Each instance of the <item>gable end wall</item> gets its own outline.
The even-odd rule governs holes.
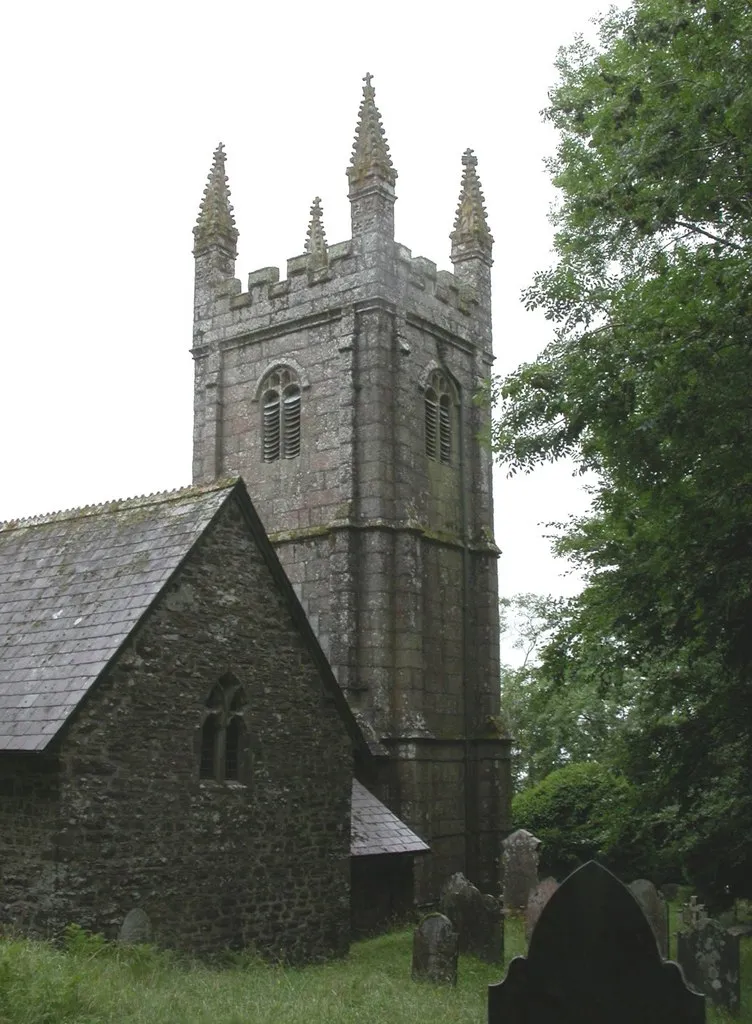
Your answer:
[[[157,943],[197,952],[252,945],[273,956],[298,962],[346,952],[349,935],[349,833],[352,747],[309,651],[292,622],[289,610],[233,499],[228,503],[70,724],[59,745],[61,826],[46,842],[54,870],[35,880],[37,931],[55,931],[71,921],[114,937],[127,911],[140,906],[150,916]],[[247,720],[254,765],[250,785],[198,781],[198,734],[204,703],[213,684],[228,671],[245,687]]]

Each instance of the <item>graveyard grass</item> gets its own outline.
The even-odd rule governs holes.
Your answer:
[[[408,930],[353,944],[348,960],[298,969],[269,966],[246,954],[231,955],[212,965],[182,958],[148,947],[117,947],[72,927],[63,950],[44,943],[7,939],[0,940],[0,1024],[199,1024],[418,1024],[483,1024],[486,1018],[486,986],[502,978],[505,969],[486,965],[470,957],[461,957],[457,990],[410,981],[412,933]],[[743,941],[741,1021],[752,1021],[752,938]],[[506,958],[525,953],[522,921],[507,921]],[[731,1019],[709,1010],[707,1024],[724,1024]]]

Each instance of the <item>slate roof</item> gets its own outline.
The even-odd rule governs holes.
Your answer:
[[[358,780],[354,779],[352,789],[351,833],[351,856],[358,856],[409,853],[423,853],[429,851],[429,846],[424,842],[403,822],[361,784]]]
[[[87,692],[214,517],[236,484],[229,482],[165,493],[0,524],[0,751],[39,751],[46,747]]]

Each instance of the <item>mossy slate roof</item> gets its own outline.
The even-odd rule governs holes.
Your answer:
[[[0,524],[0,751],[38,751],[44,749],[72,713],[199,538],[236,485],[235,481],[204,488],[192,488]]]
[[[357,780],[353,780],[351,822],[351,856],[363,856],[406,853],[411,854],[428,852],[429,847],[403,822]]]

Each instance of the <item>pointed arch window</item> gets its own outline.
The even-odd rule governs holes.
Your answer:
[[[246,704],[243,688],[232,675],[225,675],[213,688],[206,702],[204,717],[200,730],[199,778],[220,781],[233,781],[248,782],[250,774],[250,758],[244,716]]]
[[[299,381],[290,369],[277,369],[269,374],[262,387],[262,443],[263,461],[270,462],[298,457],[301,449],[301,390]]]
[[[432,375],[429,383],[425,390],[424,402],[425,452],[429,459],[448,465],[452,463],[453,445],[453,394],[451,386],[445,377],[437,372]]]

